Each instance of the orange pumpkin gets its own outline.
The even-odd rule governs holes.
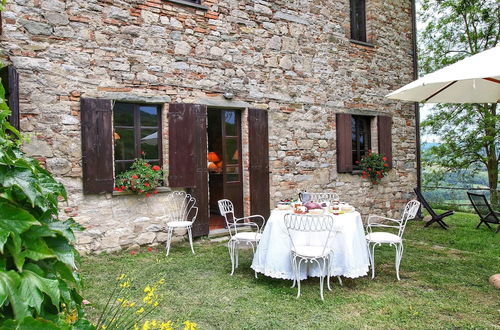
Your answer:
[[[217,171],[217,169],[218,169],[216,164],[212,162],[209,162],[208,165],[208,170],[211,171]]]
[[[218,155],[214,152],[209,152],[207,156],[208,161],[211,162],[215,163],[220,161],[220,159]]]

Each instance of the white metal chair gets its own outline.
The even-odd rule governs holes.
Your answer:
[[[306,192],[302,192],[298,195],[300,196],[302,202],[302,198],[305,197],[306,200],[304,202],[312,201],[318,203],[322,203],[327,202],[331,204],[334,200],[339,200],[339,196],[337,193],[329,192],[312,193]]]
[[[173,233],[174,229],[187,229],[188,236],[192,252],[194,254],[192,235],[192,226],[196,218],[198,211],[198,207],[195,206],[196,202],[195,198],[183,191],[176,191],[171,193],[167,199],[166,208],[166,219],[167,240],[166,245],[166,254],[168,257]]]
[[[368,251],[372,272],[372,280],[375,275],[374,248],[382,244],[388,244],[395,247],[396,251],[395,264],[397,279],[400,280],[399,269],[403,253],[403,235],[408,220],[415,218],[421,203],[415,200],[411,200],[406,205],[402,216],[400,220],[385,217],[376,215],[370,215],[368,219],[366,239],[368,244]],[[391,230],[398,233],[393,233],[385,231],[373,231],[373,228],[381,228]],[[381,220],[387,223],[376,222],[377,220]]]
[[[234,214],[234,207],[231,201],[227,199],[218,200],[218,204],[221,215],[225,218],[227,227],[230,235],[230,239],[228,243],[228,247],[232,265],[231,275],[233,275],[236,267],[238,268],[239,259],[238,252],[238,246],[242,244],[251,245],[253,253],[255,253],[255,249],[261,237],[261,231],[265,224],[265,220],[263,216],[259,215],[253,215],[246,217],[236,218]],[[262,222],[261,226],[254,222],[244,222],[247,220],[259,218]],[[242,231],[238,229],[243,227],[249,227],[257,231]],[[257,272],[255,272],[255,276],[257,279]]]
[[[307,267],[307,263],[316,263],[320,270],[320,295],[322,300],[324,300],[323,294],[324,278],[327,277],[327,287],[331,291],[330,282],[331,269],[330,264],[333,255],[333,251],[329,246],[329,241],[331,237],[334,226],[334,220],[332,216],[328,215],[313,215],[291,214],[286,214],[284,220],[290,239],[292,245],[291,250],[291,259],[295,279],[292,286],[293,288],[297,282],[298,291],[297,298],[301,295],[300,278],[300,267],[304,261]]]

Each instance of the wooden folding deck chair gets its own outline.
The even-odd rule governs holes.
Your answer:
[[[500,212],[495,212],[492,208],[484,194],[479,194],[475,193],[467,192],[469,198],[476,212],[480,216],[480,221],[476,228],[477,229],[483,222],[488,228],[493,229],[489,224],[498,224],[496,232],[497,234],[500,230]]]
[[[449,226],[442,220],[446,217],[454,214],[454,211],[450,210],[438,215],[432,208],[429,204],[425,199],[420,191],[416,188],[414,188],[414,192],[416,193],[417,197],[417,198],[421,203],[423,207],[427,210],[431,217],[431,220],[426,223],[425,226],[426,227],[430,226],[432,223],[436,222],[444,229],[448,229]]]

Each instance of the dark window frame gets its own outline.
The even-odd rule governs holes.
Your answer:
[[[353,170],[359,170],[360,167],[357,161],[361,161],[362,157],[368,153],[368,150],[371,150],[372,137],[371,136],[371,128],[372,116],[352,115],[351,118],[351,134],[354,133],[355,137],[352,142],[352,160]],[[361,149],[360,142],[360,138],[362,134],[365,141],[363,150]]]
[[[115,176],[117,175],[116,166],[117,163],[133,163],[136,158],[140,158],[143,156],[141,152],[141,129],[158,129],[157,133],[158,151],[158,158],[145,158],[149,163],[153,162],[157,162],[161,167],[163,163],[162,130],[162,112],[163,104],[157,104],[133,102],[115,102],[113,106],[113,131],[118,128],[130,129],[132,128],[134,132],[134,159],[123,159],[117,160],[114,152],[113,155],[113,163]],[[133,105],[134,118],[133,121],[133,126],[128,125],[115,125],[114,115],[117,104],[124,104]],[[157,107],[158,126],[142,126],[140,118],[140,107],[142,106]]]
[[[199,9],[206,10],[210,9],[208,8],[210,7],[201,4],[202,0],[165,0],[165,1],[173,3],[180,5],[192,7]]]
[[[351,39],[357,41],[367,43],[366,18],[366,0],[350,0],[350,10],[351,32]]]

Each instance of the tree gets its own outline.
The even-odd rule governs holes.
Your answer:
[[[419,33],[419,66],[422,74],[426,74],[490,48],[497,46],[500,36],[500,5],[497,0],[420,0],[419,22],[423,27]],[[490,200],[493,205],[499,205],[498,186],[500,151],[500,120],[497,103],[491,104],[438,104],[432,108],[428,117],[422,124],[424,132],[439,136],[443,143],[431,148],[429,152],[433,155],[433,165],[442,166],[448,170],[477,169],[485,165],[488,175],[488,183],[491,195]]]

